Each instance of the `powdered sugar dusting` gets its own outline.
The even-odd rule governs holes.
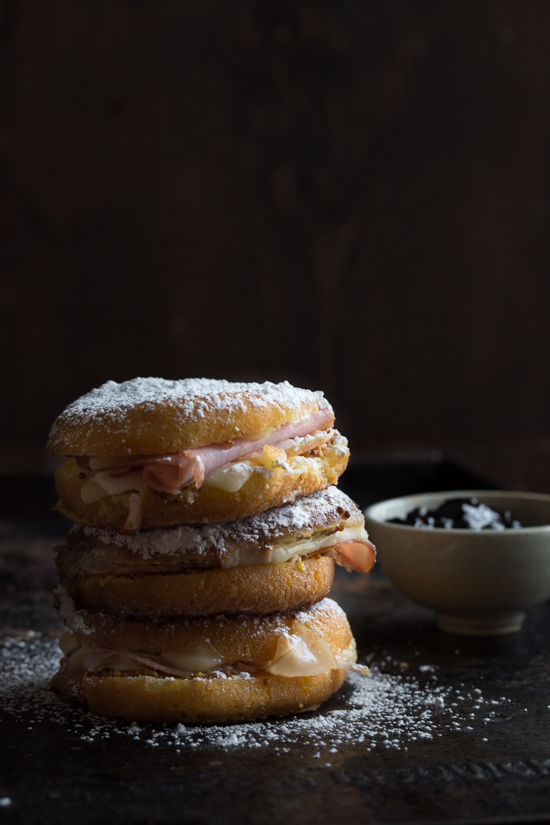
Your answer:
[[[291,503],[267,511],[259,515],[220,525],[210,525],[191,527],[182,525],[174,528],[156,530],[135,535],[127,535],[103,529],[75,525],[70,532],[70,541],[81,535],[94,538],[98,543],[120,547],[140,555],[146,559],[159,554],[175,554],[188,549],[204,554],[214,548],[222,556],[229,553],[231,544],[239,542],[254,544],[260,542],[265,546],[269,546],[269,542],[285,536],[301,536],[310,531],[335,526],[341,522],[343,511],[349,514],[347,524],[361,524],[363,520],[362,514],[352,500],[336,487],[332,486],[327,489],[296,500]]]
[[[347,622],[346,614],[337,602],[330,598],[326,597],[304,611],[300,610],[296,612],[296,616],[299,621],[305,623],[318,620],[327,622],[327,614],[333,617],[333,619]]]
[[[244,614],[233,616],[200,617],[191,619],[183,618],[177,620],[177,627],[192,626],[194,635],[198,630],[209,643],[208,635],[216,625],[221,626],[230,623],[239,635],[245,634],[250,639],[264,640],[267,634],[272,634],[278,637],[288,637],[295,634],[294,620],[323,634],[328,622],[347,623],[347,618],[341,607],[333,599],[325,598],[308,608],[290,611],[285,614],[271,614],[267,616],[251,616]],[[102,614],[89,614],[84,611],[79,615],[79,619],[86,628],[85,632],[93,635],[98,625],[102,633],[109,632],[116,633],[121,623],[120,618]],[[176,624],[165,624],[166,629],[173,630]],[[90,620],[90,625],[85,625],[84,615]],[[245,673],[242,678],[248,678],[249,674]],[[218,675],[225,676],[221,670]],[[148,626],[145,625],[145,634]]]
[[[330,757],[344,747],[355,746],[358,753],[369,753],[379,748],[407,750],[410,743],[455,734],[472,737],[475,723],[489,729],[503,704],[510,713],[510,699],[485,699],[479,687],[454,689],[438,684],[435,673],[425,679],[383,672],[386,665],[395,666],[396,662],[371,663],[371,676],[348,675],[346,685],[336,699],[340,707],[333,708],[334,700],[317,713],[266,721],[223,726],[141,725],[99,717],[77,706],[71,706],[48,690],[49,680],[57,668],[60,654],[55,640],[35,638],[31,631],[24,640],[8,637],[0,644],[0,712],[16,717],[30,728],[43,724],[57,724],[73,732],[75,739],[90,742],[129,736],[144,746],[173,749],[178,753],[206,749],[220,751],[268,748],[275,755],[292,751],[301,756]]]
[[[154,403],[167,400],[186,400],[207,395],[210,405],[214,404],[219,412],[223,412],[242,404],[242,394],[246,393],[253,405],[264,407],[268,405],[280,403],[291,408],[298,406],[306,399],[310,400],[316,398],[321,406],[327,407],[327,403],[321,391],[316,392],[294,387],[287,380],[276,384],[271,382],[255,383],[233,382],[222,379],[192,378],[173,380],[152,377],[146,378],[140,377],[120,383],[109,381],[74,401],[68,409],[83,411],[117,411],[124,407],[128,407],[149,402]]]
[[[138,405],[143,409],[150,405],[152,413],[160,402],[177,402],[177,407],[188,408],[188,413],[194,418],[201,418],[207,415],[222,415],[245,409],[244,396],[248,405],[259,407],[277,406],[292,410],[296,409],[305,402],[315,401],[320,409],[330,406],[320,391],[312,391],[293,387],[288,381],[275,384],[271,382],[257,383],[232,382],[219,379],[193,378],[174,380],[150,377],[146,378],[140,377],[120,383],[109,381],[79,398],[68,406],[53,426],[50,435],[51,446],[59,442],[58,426],[61,420],[74,422],[84,428],[99,416],[103,426],[123,424],[126,411]]]
[[[64,586],[60,584],[54,590],[54,595],[57,599],[59,615],[69,630],[83,634],[90,634],[91,632],[77,610],[74,601],[69,593]]]

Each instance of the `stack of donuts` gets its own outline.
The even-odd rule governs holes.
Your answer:
[[[363,517],[353,502],[335,486],[350,457],[346,440],[333,428],[334,412],[321,393],[294,388],[288,382],[255,384],[203,379],[170,380],[141,378],[121,383],[110,381],[74,402],[54,422],[47,445],[50,451],[70,458],[56,474],[58,510],[76,522],[56,554],[60,583],[55,592],[56,606],[68,629],[59,641],[64,655],[50,687],[85,704],[94,712],[131,721],[222,723],[311,711],[341,687],[348,669],[357,669],[355,643],[344,612],[327,595],[332,585],[335,562],[358,572],[370,572],[376,553],[365,532]]]

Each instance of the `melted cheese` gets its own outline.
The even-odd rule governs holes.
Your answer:
[[[301,556],[309,555],[318,551],[347,541],[356,540],[367,540],[368,536],[363,524],[350,527],[327,535],[322,533],[309,538],[283,542],[274,545],[272,553],[272,563],[278,563],[286,561],[295,555]]]
[[[75,650],[75,640],[72,634],[63,634],[63,653],[75,652],[68,660],[68,665],[85,670],[100,670],[107,666],[122,671],[134,671],[141,663],[146,667],[154,667],[166,675],[189,676],[208,673],[236,664],[226,658],[211,645],[208,639],[184,652],[164,652],[160,654],[150,654],[97,648],[90,644],[84,649]],[[292,678],[317,675],[336,668],[350,669],[356,661],[356,651],[354,639],[346,649],[335,655],[321,634],[297,622],[294,633],[281,636],[274,659],[268,663],[248,663],[252,668],[275,675]]]
[[[250,460],[246,459],[226,464],[207,475],[204,480],[203,485],[233,493],[239,491],[255,472],[268,479],[279,466],[289,472],[293,471],[285,459],[295,455],[297,451],[307,451],[310,444],[315,445],[319,440],[318,432],[285,441],[283,450],[273,445],[267,445],[259,452],[254,453]],[[82,500],[86,503],[92,503],[104,497],[131,491],[142,491],[146,485],[143,479],[143,467],[137,467],[133,470],[117,475],[103,470],[107,467],[116,467],[140,456],[121,457],[109,456],[95,457],[88,458],[90,467],[94,475],[83,483],[81,492]],[[250,437],[254,440],[268,437],[275,428],[271,428],[263,431],[252,433]],[[338,445],[341,441],[344,446],[339,448],[347,452],[347,441],[340,436],[334,436],[333,444]],[[296,456],[294,473],[299,471],[300,458]]]
[[[254,473],[254,469],[250,461],[240,461],[225,465],[207,476],[204,481],[203,486],[221,489],[227,492],[235,492],[239,491]]]
[[[83,484],[81,490],[81,497],[83,502],[87,504],[95,502],[107,496],[108,494],[107,490],[91,479],[87,479]]]
[[[266,670],[274,675],[290,677],[319,675],[338,666],[334,653],[322,635],[297,622],[295,628],[295,632],[283,638],[283,646],[284,651],[281,656],[268,666]]]
[[[215,670],[217,667],[227,664],[227,660],[220,654],[215,649],[206,638],[203,643],[184,653],[172,652],[164,652],[162,658],[169,664],[173,665],[180,670],[192,672],[206,672]]]
[[[220,562],[223,569],[255,564],[283,563],[288,561],[295,556],[305,556],[347,541],[364,541],[369,538],[363,523],[328,534],[322,532],[308,538],[290,539],[283,539],[266,548],[234,544]]]

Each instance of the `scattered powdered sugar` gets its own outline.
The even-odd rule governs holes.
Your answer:
[[[140,377],[120,383],[109,381],[72,402],[55,422],[50,433],[50,442],[53,447],[59,442],[58,426],[63,422],[71,422],[85,428],[99,415],[103,426],[123,423],[126,411],[138,405],[143,409],[150,405],[152,413],[159,403],[175,402],[194,417],[216,414],[222,415],[245,409],[244,397],[248,405],[259,407],[277,406],[293,410],[305,402],[315,401],[320,409],[330,407],[321,391],[313,391],[293,387],[287,380],[276,384],[271,382],[257,383],[232,382],[225,380],[198,378],[171,380],[151,377],[145,378]]]
[[[343,747],[356,746],[360,752],[370,752],[379,747],[406,750],[410,743],[453,734],[472,735],[474,722],[487,728],[497,714],[496,708],[511,701],[505,698],[485,700],[480,689],[456,689],[437,684],[437,678],[433,673],[426,683],[412,676],[384,672],[384,668],[407,665],[393,661],[371,664],[371,676],[349,673],[338,709],[331,708],[329,703],[315,715],[293,716],[282,719],[221,726],[136,724],[97,716],[61,699],[48,690],[49,680],[57,668],[60,654],[55,640],[38,638],[31,630],[26,639],[5,638],[0,648],[0,713],[14,716],[30,730],[41,724],[58,724],[73,732],[77,739],[88,742],[129,736],[145,746],[173,748],[178,752],[200,749],[216,750],[269,748],[275,755],[293,750],[302,755],[318,757],[337,753]]]
[[[350,524],[363,523],[362,514],[352,500],[336,487],[332,486],[325,490],[317,492],[280,507],[271,509],[259,515],[223,524],[191,527],[183,525],[172,528],[160,529],[133,535],[128,535],[99,528],[76,525],[69,532],[69,540],[82,535],[96,539],[99,543],[125,548],[147,559],[153,555],[164,554],[172,555],[187,550],[205,553],[213,548],[221,555],[231,552],[229,546],[238,542],[249,544],[265,543],[285,536],[302,535],[301,531],[319,530],[339,525],[342,521],[342,514],[347,513]]]

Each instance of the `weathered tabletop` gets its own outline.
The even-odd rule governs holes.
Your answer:
[[[522,633],[491,640],[459,638],[442,634],[436,628],[431,613],[416,606],[397,593],[380,573],[367,577],[339,574],[332,594],[347,612],[358,642],[360,661],[371,662],[371,697],[354,677],[322,710],[299,719],[273,721],[244,730],[247,726],[179,734],[175,728],[142,727],[134,735],[128,726],[90,719],[33,684],[32,661],[44,676],[44,649],[52,650],[61,626],[52,607],[51,589],[56,580],[50,551],[60,526],[30,518],[26,527],[19,517],[17,536],[8,529],[0,545],[0,633],[3,640],[3,677],[0,681],[0,712],[3,745],[0,749],[0,818],[6,822],[109,823],[312,823],[427,822],[550,822],[550,605],[531,610]]]

